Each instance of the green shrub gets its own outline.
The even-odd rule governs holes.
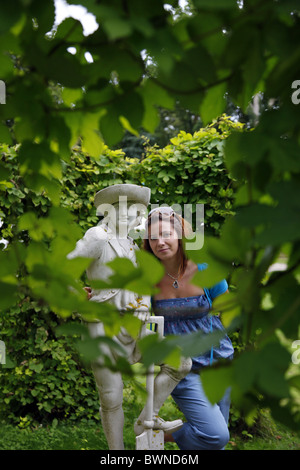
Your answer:
[[[136,175],[136,182],[142,183],[151,188],[151,202],[158,204],[179,204],[182,209],[182,215],[184,215],[184,204],[192,204],[194,215],[196,204],[204,204],[204,215],[205,231],[215,234],[219,234],[220,229],[226,217],[232,214],[232,209],[234,194],[234,181],[229,174],[224,164],[223,153],[224,142],[233,130],[239,130],[243,129],[243,124],[233,122],[230,118],[224,115],[218,121],[214,121],[211,125],[197,131],[193,135],[182,131],[177,136],[171,139],[171,143],[162,149],[155,146],[147,148],[145,157],[140,164],[133,164]]]
[[[60,336],[57,333],[59,318],[45,306],[41,305],[24,295],[20,297],[16,306],[1,315],[1,336],[6,345],[7,357],[6,365],[1,365],[0,376],[0,416],[9,422],[17,423],[22,426],[25,418],[29,424],[48,422],[55,419],[88,420],[98,420],[98,413],[99,405],[93,377],[90,368],[84,366],[77,353],[75,346],[76,337]]]

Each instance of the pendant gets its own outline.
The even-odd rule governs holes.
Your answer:
[[[173,287],[177,289],[179,286],[178,282],[179,281],[175,280],[172,285],[173,285]]]

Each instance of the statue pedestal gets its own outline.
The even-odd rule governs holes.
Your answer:
[[[153,403],[154,381],[154,363],[148,369],[147,373],[146,386],[147,392],[146,415],[144,423],[145,431],[136,437],[136,450],[164,450],[164,432],[160,430],[155,430],[152,428],[154,423],[153,420]],[[156,316],[152,316],[146,322],[157,325],[157,332],[162,338],[164,329],[164,317]],[[142,331],[146,329],[146,324],[145,323],[141,332],[142,337],[145,333]]]

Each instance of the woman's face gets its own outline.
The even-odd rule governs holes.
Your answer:
[[[177,234],[169,220],[163,220],[152,224],[149,228],[149,243],[153,253],[156,257],[162,261],[169,260],[174,257],[178,255],[179,242]]]

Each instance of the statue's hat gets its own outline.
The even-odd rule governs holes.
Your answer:
[[[114,204],[120,202],[120,196],[126,196],[128,202],[134,203],[138,203],[143,204],[146,209],[150,201],[151,190],[147,187],[133,184],[117,184],[105,188],[101,190],[96,193],[94,201],[96,208],[103,204]],[[99,212],[97,209],[97,213]]]

